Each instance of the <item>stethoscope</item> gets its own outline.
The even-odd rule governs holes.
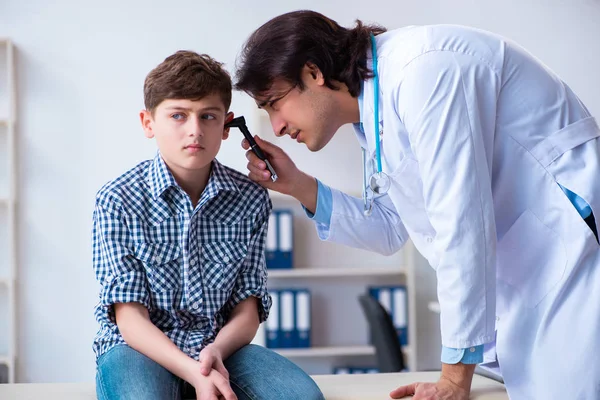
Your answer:
[[[377,171],[371,175],[367,181],[367,159],[366,150],[362,148],[363,166],[363,193],[364,215],[371,216],[375,196],[369,198],[368,193],[368,187],[372,190],[374,194],[381,195],[387,193],[390,187],[390,179],[388,175],[382,171],[381,154],[380,144],[381,138],[381,134],[379,128],[379,89],[378,68],[376,43],[374,35],[371,33],[370,35],[372,47],[374,90],[374,127],[375,137],[376,163]]]

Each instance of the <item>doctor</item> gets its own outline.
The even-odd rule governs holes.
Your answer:
[[[392,398],[414,395],[414,399],[467,399],[476,363],[501,374],[512,399],[600,399],[600,361],[596,355],[600,345],[600,252],[594,215],[600,213],[600,128],[583,104],[564,82],[515,43],[486,32],[458,26],[414,26],[387,32],[382,27],[357,25],[348,30],[321,14],[308,11],[287,13],[269,21],[252,34],[244,48],[237,73],[237,88],[250,94],[269,115],[276,135],[288,135],[314,152],[324,148],[342,125],[351,122],[366,158],[365,199],[353,198],[302,172],[280,148],[258,138],[280,178],[273,184],[263,162],[248,152],[250,177],[264,186],[299,199],[315,222],[320,238],[384,254],[395,253],[410,238],[436,271],[441,312],[442,372],[438,383],[417,383],[393,390]]]

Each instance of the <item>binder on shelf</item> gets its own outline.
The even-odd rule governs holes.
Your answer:
[[[267,232],[265,248],[265,257],[267,268],[273,268],[273,264],[276,262],[277,242],[277,216],[273,211],[269,217]]]
[[[265,252],[267,268],[272,269],[289,269],[293,267],[293,215],[291,210],[283,209],[272,210],[272,212],[269,219]]]
[[[311,347],[311,295],[308,289],[301,289],[295,291],[295,305],[296,327],[295,331],[297,335],[295,342],[296,347],[303,348]]]
[[[407,297],[406,286],[385,286],[383,287],[369,287],[369,294],[377,300],[389,314],[396,329],[399,341],[402,347],[408,345],[408,318]]]
[[[408,312],[407,305],[407,296],[406,287],[401,286],[393,288],[393,303],[392,307],[393,313],[393,323],[396,328],[399,339],[402,346],[406,346],[408,343],[408,320],[407,316]]]
[[[280,345],[281,348],[292,348],[296,347],[295,337],[297,336],[295,322],[295,298],[293,290],[282,290],[280,293],[280,338],[281,338]]]
[[[333,374],[350,374],[350,368],[346,367],[335,367],[333,370]]]
[[[333,368],[333,374],[368,374],[379,373],[378,369],[374,367],[367,367],[347,366],[338,366]]]
[[[269,315],[266,322],[266,346],[269,348],[279,348],[281,340],[280,339],[280,298],[279,291],[269,291],[272,298],[272,304]]]

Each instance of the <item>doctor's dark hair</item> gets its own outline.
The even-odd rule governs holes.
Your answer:
[[[377,35],[387,30],[379,25],[364,25],[360,20],[356,20],[356,25],[350,29],[342,27],[335,21],[317,12],[302,10],[284,14],[272,19],[253,32],[243,47],[237,66],[235,89],[244,91],[254,98],[271,101],[286,94],[269,92],[274,82],[280,80],[304,90],[301,74],[303,67],[308,63],[314,64],[323,74],[326,86],[334,90],[340,89],[334,81],[346,84],[352,96],[357,97],[360,93],[362,81],[372,77],[372,71],[366,66],[366,55],[370,48],[370,33]]]

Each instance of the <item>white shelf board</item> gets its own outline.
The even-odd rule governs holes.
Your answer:
[[[331,347],[321,347],[301,348],[279,349],[274,349],[272,350],[283,356],[292,358],[303,357],[307,358],[316,357],[354,356],[367,356],[376,354],[373,346],[333,346]],[[405,358],[410,351],[410,347],[404,346],[403,351]]]
[[[376,353],[373,346],[336,346],[334,347],[324,347],[302,348],[278,349],[272,349],[276,352],[285,357],[320,357],[343,356],[353,356],[372,355]]]
[[[310,268],[277,269],[272,269],[268,270],[268,278],[311,278],[334,277],[364,277],[387,276],[396,276],[404,274],[406,272],[404,267],[342,267],[344,268],[330,267],[325,268],[323,267],[316,267]]]

